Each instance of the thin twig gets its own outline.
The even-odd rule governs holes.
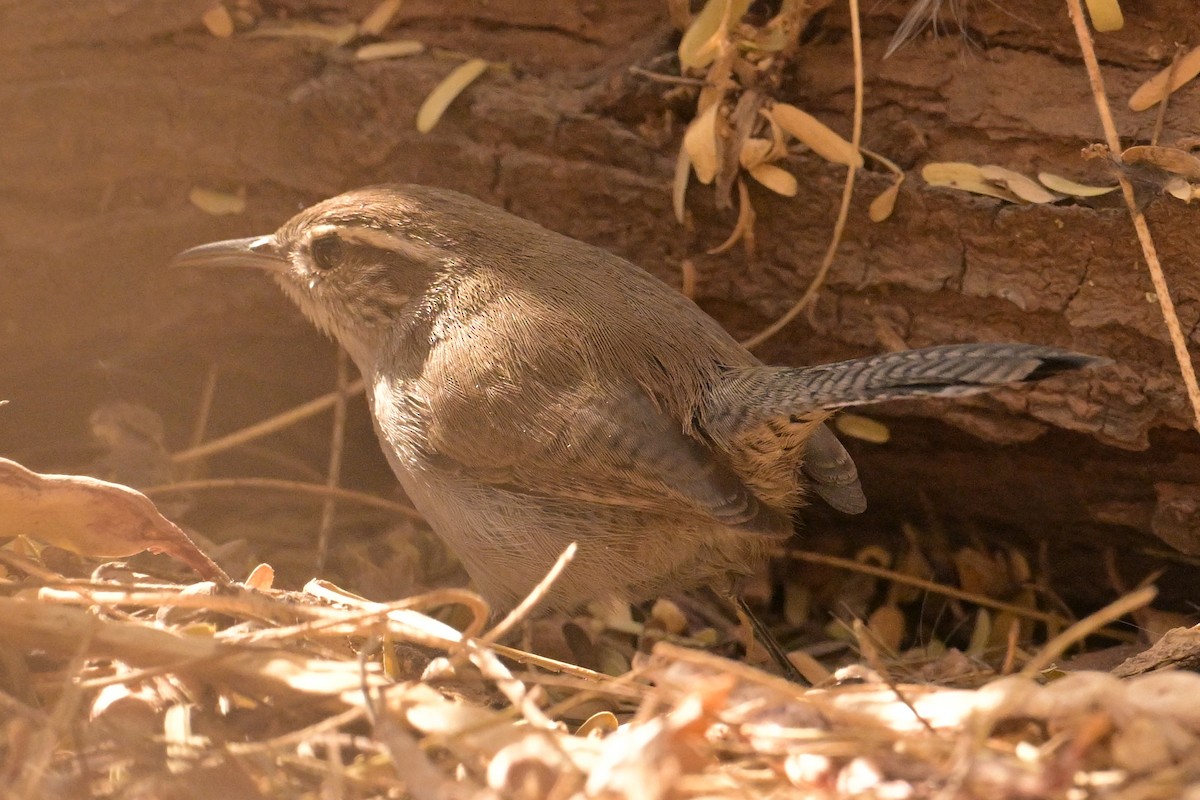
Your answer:
[[[935,594],[965,601],[980,606],[1055,625],[1070,625],[1073,621],[1061,615],[1002,602],[989,597],[873,565],[835,556],[803,550],[788,550],[777,553],[787,558],[844,569],[914,587]],[[1125,638],[1115,631],[1101,631],[1102,634],[1119,640]]]
[[[221,452],[260,438],[289,426],[299,421],[315,415],[333,406],[337,401],[339,393],[334,392],[321,396],[301,405],[262,421],[196,447],[191,447],[170,456],[173,463],[183,463]],[[353,395],[365,390],[365,380],[358,379],[345,388],[345,394]]]
[[[707,85],[706,80],[672,75],[650,71],[644,68],[636,66],[632,66],[627,69],[631,73],[658,82],[670,84],[702,88]]]
[[[1144,216],[1138,207],[1131,182],[1119,171],[1117,177],[1143,253],[1193,411],[1195,428],[1200,431],[1200,388],[1187,347],[1187,342],[1178,318],[1154,243]],[[1120,160],[1121,145],[1107,97],[1091,34],[1079,0],[1066,0],[1068,8],[1081,49],[1095,103],[1105,135],[1106,143],[1113,157]]]
[[[214,361],[209,366],[202,389],[192,433],[188,443],[189,449],[200,446],[203,442],[206,435],[213,405],[219,372],[219,366]],[[199,465],[193,462],[188,464],[177,477],[185,480],[194,478]]]
[[[416,521],[424,521],[424,517],[415,509],[400,503],[358,491],[342,488],[332,488],[326,485],[274,478],[224,478],[187,481],[143,489],[141,493],[151,496],[180,492],[233,489],[269,489],[315,495],[323,497],[330,496],[397,513]]]
[[[1045,644],[1040,652],[1027,663],[1019,674],[1031,678],[1048,666],[1072,645],[1099,631],[1105,626],[1132,612],[1149,605],[1157,594],[1157,588],[1153,586],[1146,586],[1119,599],[1075,623]]]
[[[748,349],[753,349],[774,336],[791,322],[814,301],[824,282],[836,256],[846,225],[853,195],[856,167],[849,165],[847,171],[838,216],[831,239],[820,267],[802,297],[781,317],[763,330],[741,343]],[[861,33],[858,4],[857,0],[849,0],[855,80],[855,101],[851,144],[857,153],[860,147],[863,119],[864,87]]]
[[[1171,95],[1170,87],[1173,85],[1181,56],[1186,52],[1181,43],[1177,43],[1174,55],[1166,76],[1165,91],[1159,105],[1156,115],[1155,124],[1150,139],[1150,145],[1157,145],[1165,123],[1165,116]]]
[[[341,468],[343,458],[347,407],[347,388],[349,384],[349,359],[344,349],[340,347],[337,350],[336,365],[336,397],[334,405],[329,458],[326,480],[326,486],[331,489],[339,488]],[[336,496],[328,493],[323,504],[317,539],[316,573],[321,573],[327,561],[330,539],[336,513]]]
[[[522,601],[505,616],[503,620],[479,639],[485,645],[490,645],[501,639],[527,616],[549,591],[575,555],[578,545],[572,541],[560,555],[554,564],[543,578],[526,596]]]

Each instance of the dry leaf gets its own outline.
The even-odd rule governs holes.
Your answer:
[[[994,165],[985,165],[980,168],[980,175],[986,180],[996,183],[1012,192],[1021,199],[1031,203],[1042,204],[1055,202],[1063,198],[1049,191],[1030,178],[1012,170]]]
[[[189,201],[200,210],[208,214],[215,216],[234,215],[244,213],[246,206],[245,191],[244,187],[239,189],[237,193],[230,193],[199,187],[193,187],[189,193]]]
[[[1038,179],[1043,185],[1055,192],[1065,195],[1077,197],[1091,197],[1100,196],[1116,190],[1119,186],[1104,187],[1081,184],[1049,172],[1038,172]]]
[[[1136,111],[1147,110],[1200,74],[1200,47],[1196,47],[1180,57],[1174,65],[1173,74],[1171,66],[1166,68],[1138,87],[1128,101],[1129,109]]]
[[[364,35],[380,36],[398,11],[401,5],[401,0],[382,0],[358,25],[359,32]]]
[[[792,105],[784,103],[776,103],[770,110],[771,118],[776,121],[783,130],[812,149],[816,153],[823,158],[834,163],[861,168],[864,162],[862,156],[851,143],[811,115]]]
[[[691,168],[691,162],[685,148],[681,146],[677,156],[676,164],[672,188],[672,205],[675,216],[679,224],[684,224],[685,215],[685,201],[687,186],[690,178]]]
[[[1086,4],[1094,29],[1098,32],[1108,32],[1118,30],[1123,27],[1123,15],[1118,0],[1086,0]]]
[[[699,181],[703,184],[710,184],[714,179],[718,170],[718,146],[716,134],[716,124],[720,103],[713,103],[692,121],[684,135],[683,146]]]
[[[871,201],[868,210],[868,216],[871,221],[878,223],[886,220],[892,215],[897,201],[900,188],[904,178],[901,177]]]
[[[229,579],[221,569],[196,547],[181,529],[161,515],[149,499],[131,488],[89,477],[35,473],[15,462],[0,457],[0,540],[25,536],[83,555],[104,558],[123,558],[145,551],[168,555],[188,565],[204,578],[228,583]]]
[[[251,572],[244,583],[248,588],[265,591],[270,589],[273,585],[275,577],[275,570],[268,564],[263,563],[256,566]]]
[[[283,22],[264,22],[245,35],[257,38],[311,38],[325,41],[335,46],[342,46],[358,36],[358,26],[353,23],[347,23],[332,25],[303,20]]]
[[[887,426],[876,420],[849,412],[844,412],[835,418],[834,423],[838,431],[850,437],[876,444],[885,444],[890,438],[890,432]]]
[[[896,606],[886,605],[878,608],[871,614],[867,622],[867,626],[879,643],[891,653],[898,652],[904,636],[906,627],[903,613]]]
[[[1158,146],[1133,146],[1122,152],[1121,159],[1127,164],[1146,164],[1191,180],[1200,180],[1200,159],[1181,149]]]
[[[962,162],[933,162],[922,167],[922,178],[928,185],[952,188],[997,198],[1016,203],[1021,201],[1015,194],[990,183],[983,178],[980,168],[973,164]]]
[[[735,226],[729,237],[721,244],[707,251],[709,255],[720,254],[732,248],[739,240],[746,238],[749,246],[753,246],[754,228],[756,220],[756,213],[750,200],[745,181],[739,178],[737,182],[739,197],[739,212]]]
[[[695,17],[680,41],[678,54],[681,65],[684,69],[699,69],[705,67],[714,60],[717,52],[716,43],[725,32],[725,26],[741,19],[749,5],[749,0],[708,0],[705,6]]]
[[[575,735],[580,737],[595,736],[601,737],[617,730],[619,723],[615,715],[609,711],[601,711],[592,715],[576,730]]]
[[[772,142],[761,138],[747,138],[743,144],[739,156],[739,162],[741,166],[748,170],[769,160],[772,149]]]
[[[976,611],[975,621],[966,651],[966,655],[981,659],[987,651],[992,637],[992,621],[991,616],[987,609],[981,608]]]
[[[425,47],[422,42],[414,40],[395,40],[364,45],[355,51],[355,58],[360,61],[365,61],[405,57],[418,54],[424,51]]]
[[[1200,186],[1195,185],[1177,176],[1172,176],[1163,184],[1163,192],[1185,202],[1190,202],[1194,199],[1200,198]]]
[[[419,132],[427,133],[434,128],[451,102],[487,69],[488,64],[485,60],[476,58],[463,63],[450,72],[425,99],[416,115],[416,127]]]
[[[962,548],[952,555],[960,587],[965,591],[975,594],[992,597],[1001,595],[1007,584],[1006,577],[997,562],[986,554],[973,548]]]
[[[768,163],[763,163],[749,169],[749,174],[762,185],[783,196],[790,197],[795,196],[798,190],[798,181],[792,174],[781,168]]]
[[[214,36],[218,38],[228,38],[233,35],[235,28],[231,14],[223,4],[218,3],[205,11],[201,16],[201,20],[207,30]]]

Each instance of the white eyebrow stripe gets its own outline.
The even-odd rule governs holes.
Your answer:
[[[327,225],[315,225],[309,230],[308,241],[332,234],[336,235],[349,242],[353,242],[393,252],[410,259],[423,261],[436,259],[444,255],[442,249],[434,245],[418,241],[377,228],[360,226]]]

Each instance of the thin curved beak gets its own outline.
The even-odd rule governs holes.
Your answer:
[[[175,256],[170,263],[170,267],[228,267],[251,268],[275,272],[282,272],[288,269],[289,263],[277,246],[274,236],[269,235],[249,238],[220,241],[191,248]]]

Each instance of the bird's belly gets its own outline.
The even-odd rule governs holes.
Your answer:
[[[545,498],[474,484],[459,477],[435,477],[427,472],[420,481],[400,476],[413,503],[462,562],[478,589],[500,611],[519,603],[547,573],[566,548],[574,541],[579,548],[544,600],[543,608],[573,609],[595,599],[639,600],[708,583],[722,590],[730,587],[734,576],[748,572],[764,557],[768,539],[711,523],[569,499]]]

